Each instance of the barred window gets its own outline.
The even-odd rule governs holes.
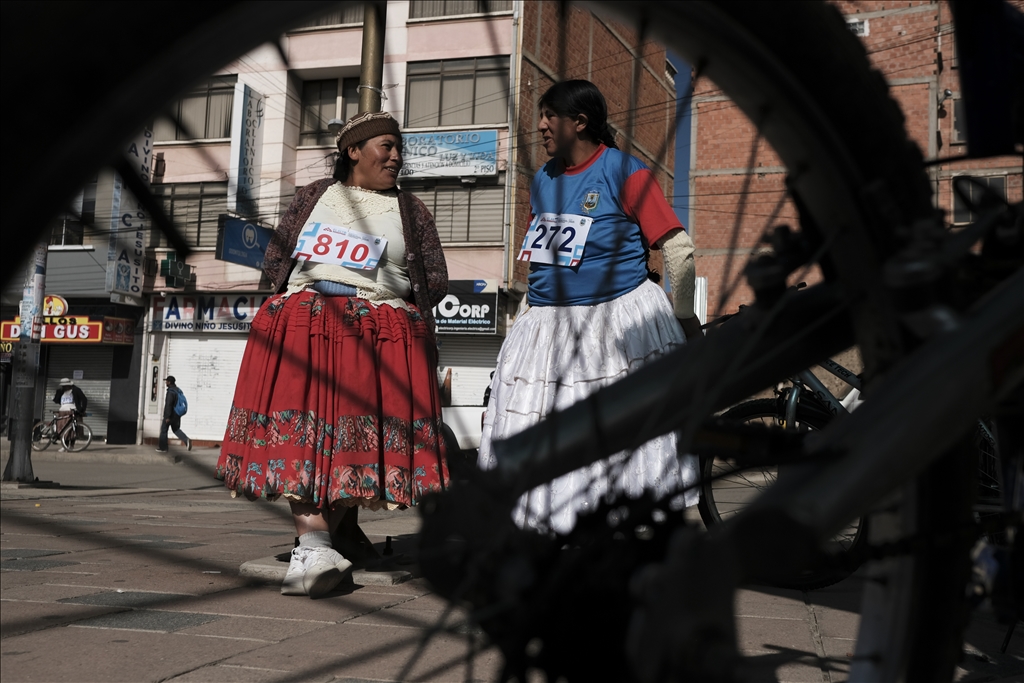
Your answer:
[[[507,123],[508,117],[509,58],[503,56],[482,58],[409,63],[406,108],[406,127],[425,127]]]
[[[162,117],[156,120],[153,127],[155,141],[166,141],[200,139],[216,139],[229,138],[231,134],[231,120],[235,87],[237,75],[212,77],[205,83],[171,105],[168,110],[181,123],[177,127],[169,117]]]
[[[970,205],[962,199],[954,189],[953,193],[954,203],[953,224],[966,224],[974,222],[979,216],[970,210]],[[989,176],[987,177],[974,177],[973,179],[987,186],[1004,198],[1006,197],[1006,176]],[[983,190],[972,183],[966,183],[966,187],[971,200],[971,204],[976,205],[980,202]]]
[[[185,240],[190,245],[196,247],[215,247],[217,240],[218,216],[227,211],[227,182],[205,182],[199,183],[155,184],[151,187],[155,196],[162,201],[165,211],[175,226],[184,233]],[[151,245],[159,247],[167,246],[166,237],[155,227]]]
[[[49,244],[65,246],[82,245],[86,242],[84,231],[86,225],[92,226],[95,222],[96,197],[98,177],[94,177],[91,181],[84,186],[76,195],[72,201],[68,211],[60,215],[52,222]]]
[[[435,186],[419,187],[402,187],[422,200],[433,215],[441,241],[445,243],[480,242],[502,242],[504,213],[504,187],[500,185],[488,185],[473,187],[439,184]]]
[[[303,82],[302,99],[302,114],[299,145],[334,145],[336,135],[328,130],[328,122],[335,117],[345,121],[358,113],[358,78],[347,78],[310,81]]]
[[[413,0],[410,4],[410,18],[423,18],[504,12],[512,10],[512,0]]]

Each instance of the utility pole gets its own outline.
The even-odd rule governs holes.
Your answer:
[[[31,433],[34,415],[36,380],[38,372],[42,317],[48,245],[45,241],[38,244],[25,269],[23,295],[20,307],[20,338],[13,354],[12,429],[12,451],[2,477],[3,481],[31,482],[35,479],[31,461]]]
[[[383,83],[383,66],[386,16],[387,11],[386,2],[380,1],[369,1],[364,3],[364,12],[360,79],[358,88],[359,96],[359,113],[382,111]]]

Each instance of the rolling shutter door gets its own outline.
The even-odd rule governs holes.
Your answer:
[[[209,335],[194,337],[174,335],[169,339],[166,374],[176,377],[176,383],[184,392],[188,402],[188,412],[182,419],[182,429],[191,439],[219,441],[223,439],[247,337],[234,335]],[[161,415],[165,392],[161,392]]]
[[[86,422],[92,430],[94,438],[106,438],[110,396],[110,385],[112,370],[113,348],[101,346],[90,347],[66,345],[55,345],[48,349],[46,392],[44,399],[43,418],[47,417],[58,407],[51,401],[63,377],[71,378],[83,392],[88,400]],[[82,379],[74,379],[75,371],[81,371]]]
[[[497,360],[504,337],[494,336],[458,336],[442,335],[440,339],[439,364],[442,379],[450,367],[452,371],[452,406],[473,406],[482,405],[484,392],[491,382],[490,374],[495,368]]]

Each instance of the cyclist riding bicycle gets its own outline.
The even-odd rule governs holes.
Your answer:
[[[84,416],[88,404],[88,400],[83,391],[75,385],[70,378],[62,378],[53,398],[53,402],[59,406],[56,429],[58,434],[62,433],[76,411],[79,417]],[[76,434],[70,434],[68,438],[69,445],[74,443]]]

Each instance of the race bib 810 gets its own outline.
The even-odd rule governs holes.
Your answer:
[[[304,230],[298,237],[292,258],[304,261],[309,261],[358,269],[372,270],[376,268],[387,244],[387,238],[364,233],[345,227],[310,221],[304,226]]]
[[[547,213],[539,215],[530,227],[518,256],[518,260],[572,267],[580,264],[593,220],[591,217],[571,214],[552,214]]]

